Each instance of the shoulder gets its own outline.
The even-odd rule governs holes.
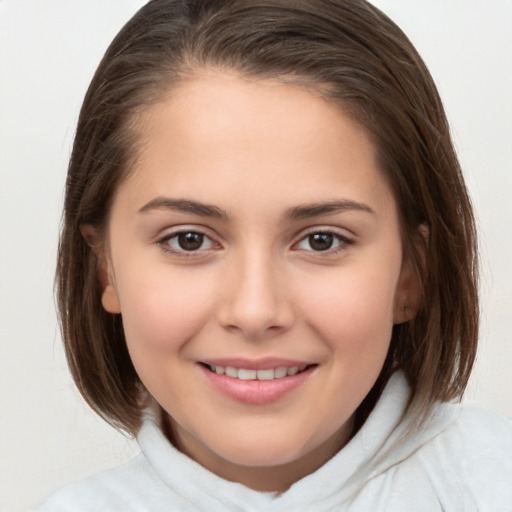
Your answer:
[[[69,484],[58,490],[33,509],[32,512],[126,512],[134,510],[149,510],[147,502],[139,503],[141,495],[149,494],[158,495],[151,491],[159,487],[159,482],[148,465],[142,453],[129,462],[102,472],[80,481]]]
[[[397,374],[390,382],[366,423],[351,443],[344,450],[351,450],[357,460],[358,454],[370,453],[370,457],[358,472],[362,477],[362,485],[354,501],[354,510],[435,511],[465,512],[467,511],[512,512],[512,421],[501,414],[480,407],[457,404],[437,403],[432,409],[427,419],[419,424],[416,411],[407,408],[409,389],[403,375]]]
[[[444,407],[455,410],[454,420],[431,441],[430,445],[425,445],[425,450],[434,454],[439,457],[444,453],[459,454],[458,460],[468,462],[476,460],[494,462],[499,465],[508,468],[512,468],[512,420],[496,412],[481,407],[475,406],[445,404]]]
[[[445,404],[441,407],[453,410],[455,419],[418,450],[416,457],[427,474],[432,485],[446,504],[455,501],[465,503],[468,510],[512,510],[512,420],[494,412],[481,407]]]

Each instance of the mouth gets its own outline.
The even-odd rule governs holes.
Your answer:
[[[230,378],[246,381],[268,381],[281,379],[299,374],[317,365],[316,364],[312,364],[297,366],[282,366],[274,368],[251,369],[247,368],[239,368],[232,366],[223,366],[204,363],[200,363],[209,371],[218,375],[223,375]]]
[[[278,402],[286,396],[296,393],[304,385],[312,379],[318,364],[308,364],[297,361],[269,360],[254,362],[236,359],[228,360],[207,361],[199,362],[199,366],[210,385],[217,392],[231,400],[248,405],[264,405]]]

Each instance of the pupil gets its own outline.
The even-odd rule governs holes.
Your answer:
[[[327,250],[332,247],[333,241],[333,235],[326,233],[317,233],[309,236],[309,241],[310,245],[314,250],[319,251],[323,251]]]
[[[190,232],[188,233],[183,233],[179,234],[178,239],[179,246],[184,250],[189,251],[197,250],[202,246],[204,238],[203,234]]]

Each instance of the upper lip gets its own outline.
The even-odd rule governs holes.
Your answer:
[[[271,357],[267,358],[257,359],[233,358],[217,358],[201,360],[201,363],[212,366],[231,367],[255,370],[266,369],[274,369],[282,367],[288,368],[306,366],[314,364],[310,361],[296,360]]]

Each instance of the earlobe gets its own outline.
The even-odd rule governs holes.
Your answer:
[[[80,230],[81,234],[95,255],[97,262],[97,276],[102,292],[101,300],[103,308],[109,313],[116,314],[121,312],[119,300],[107,259],[105,254],[104,245],[97,229],[90,225],[81,225]]]
[[[393,321],[395,325],[407,322],[413,319],[416,315],[420,307],[423,296],[423,286],[418,271],[412,263],[409,256],[403,263],[399,280],[395,296],[394,313]],[[421,266],[424,266],[429,239],[429,227],[425,224],[421,224],[418,229],[420,237],[415,242],[417,250],[421,260]]]
[[[106,311],[110,313],[117,314],[121,312],[120,305],[116,290],[113,284],[109,282],[103,290],[102,297],[102,303],[103,307]]]
[[[403,267],[401,273],[395,296],[393,324],[401,324],[411,320],[415,317],[420,305],[421,291],[421,287],[419,278],[409,262],[405,262]]]

